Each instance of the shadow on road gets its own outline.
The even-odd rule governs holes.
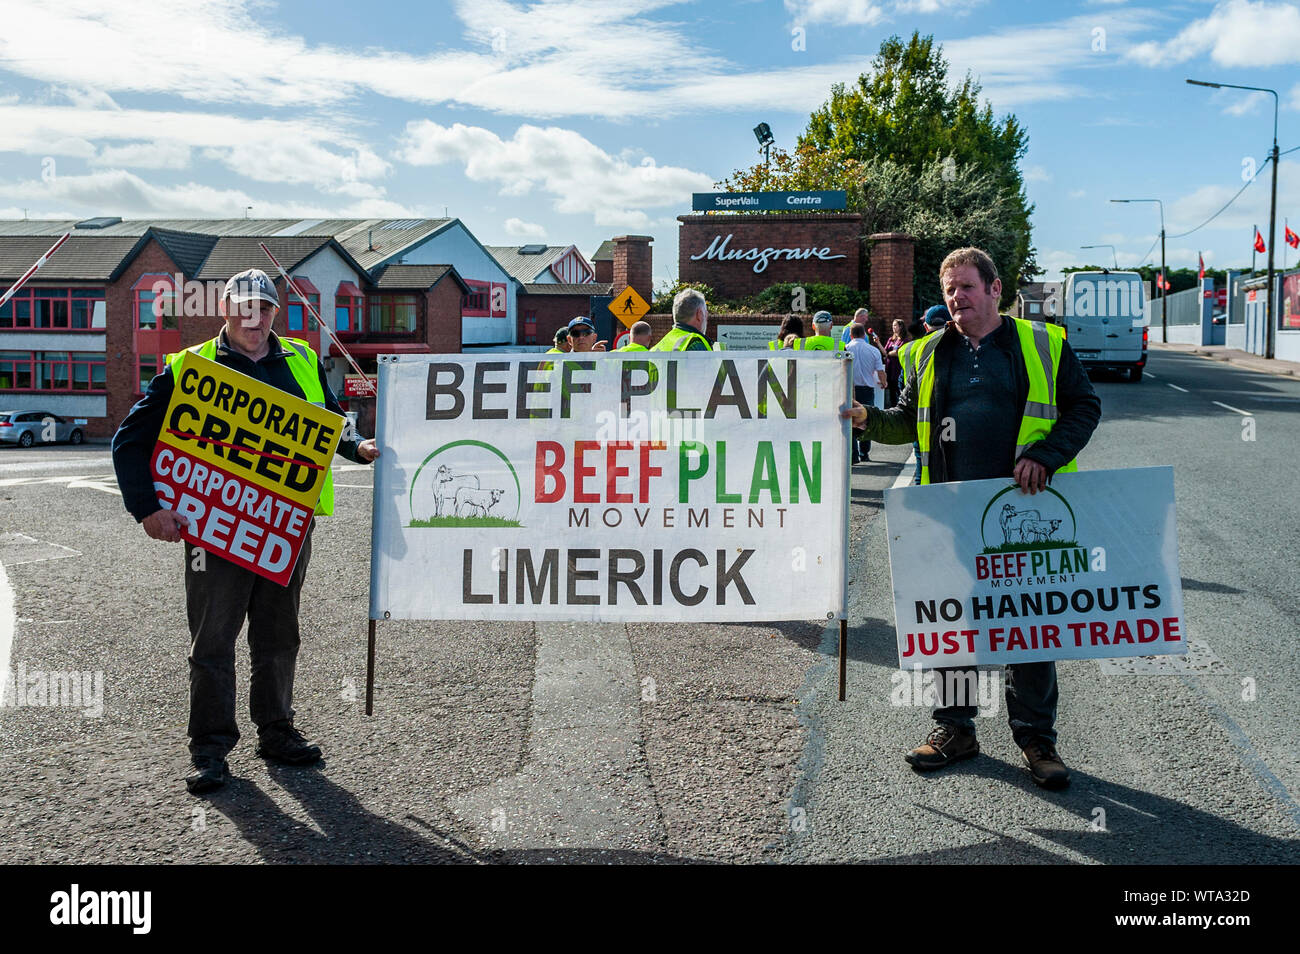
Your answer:
[[[964,774],[994,779],[1079,815],[1079,824],[1068,829],[1030,828],[1025,830],[1101,864],[1238,864],[1244,861],[1257,864],[1300,864],[1300,840],[1269,837],[1178,801],[1074,770],[1070,788],[1060,792],[1047,792],[1034,784],[1022,767],[983,755],[944,771],[944,775]],[[990,835],[992,840],[973,845],[863,860],[881,864],[992,863],[1063,863],[1063,858],[1034,844],[925,805],[913,803],[935,815]],[[937,778],[917,774],[924,784]]]

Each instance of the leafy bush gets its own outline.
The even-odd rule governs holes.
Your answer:
[[[803,310],[810,314],[820,310],[825,310],[840,316],[853,314],[857,308],[868,306],[868,296],[866,292],[842,284],[785,282],[770,286],[752,298],[753,311],[776,314],[792,312],[797,288],[802,288],[804,297]]]
[[[718,311],[723,309],[715,307],[715,301],[716,293],[712,287],[704,284],[687,282],[678,280],[670,284],[661,286],[656,290],[651,304],[650,313],[655,314],[671,314],[673,299],[681,291],[688,288],[693,288],[705,296],[711,310]]]

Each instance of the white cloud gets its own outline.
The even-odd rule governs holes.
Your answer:
[[[84,175],[57,175],[48,181],[40,179],[0,182],[0,201],[23,202],[76,210],[73,215],[109,213],[126,216],[185,217],[211,218],[242,217],[250,205],[256,217],[412,217],[421,214],[409,208],[387,200],[367,199],[342,208],[302,202],[262,199],[238,189],[220,189],[192,182],[179,185],[158,186],[124,170],[107,170]]]
[[[1033,165],[1025,168],[1023,175],[1024,182],[1048,182],[1052,181],[1052,176],[1044,167],[1037,165]]]
[[[828,23],[839,26],[850,25],[871,26],[884,19],[885,13],[882,4],[871,2],[871,0],[785,0],[785,8],[792,16],[796,24],[807,24]]]
[[[187,144],[173,140],[157,140],[148,142],[134,142],[119,146],[103,146],[90,161],[91,166],[119,168],[127,167],[153,169],[182,169],[190,166],[191,150]]]
[[[1127,52],[1126,57],[1148,66],[1164,66],[1186,62],[1208,53],[1215,64],[1227,67],[1265,67],[1300,62],[1300,9],[1293,4],[1246,0],[1230,0],[1217,5],[1208,16],[1193,21],[1168,41],[1140,43]]]
[[[1233,96],[1232,101],[1222,110],[1226,115],[1240,116],[1255,112],[1258,107],[1267,99],[1269,94],[1263,92],[1255,91],[1242,96]]]
[[[686,25],[650,16],[685,0],[631,0],[614,5],[603,0],[457,0],[453,7],[469,46],[416,56],[391,50],[314,44],[267,23],[255,0],[177,0],[162,6],[150,0],[65,0],[6,0],[6,32],[0,36],[0,57],[14,73],[91,96],[106,96],[108,92],[176,95],[195,102],[257,104],[267,107],[338,107],[368,93],[425,105],[456,104],[535,119],[583,114],[618,119],[749,108],[809,110],[824,100],[832,82],[851,81],[869,66],[870,53],[847,55],[833,63],[754,71],[739,67],[711,49],[708,37]],[[1078,17],[1055,25],[1007,28],[993,34],[948,41],[944,48],[958,75],[972,68],[998,108],[1086,93],[1086,87],[1060,81],[1061,71],[1090,63],[1090,32],[1098,17]],[[872,22],[884,4],[852,0],[790,0],[809,22],[841,23]],[[1104,16],[1113,42],[1142,26],[1132,12]],[[910,0],[895,9],[965,8],[964,0]],[[60,57],[39,56],[51,37],[59,37]],[[159,37],[167,37],[166,56],[159,55]],[[683,68],[683,50],[690,50],[689,68]]]
[[[525,221],[516,217],[505,219],[504,228],[508,235],[519,238],[533,238],[545,240],[547,230],[542,225]]]
[[[1070,190],[1068,194],[1069,198],[1076,199],[1082,198],[1086,196],[1086,190],[1080,189],[1073,189],[1075,190]]]
[[[650,220],[643,208],[668,205],[683,206],[691,192],[711,189],[712,177],[680,167],[658,166],[649,156],[636,165],[621,157],[612,156],[576,132],[558,127],[520,126],[508,141],[489,130],[457,123],[448,127],[426,120],[409,122],[395,158],[417,166],[459,163],[470,180],[495,183],[503,195],[520,196],[538,188],[554,197],[553,208],[560,213],[590,215],[596,225],[623,228],[645,228]]]
[[[384,190],[369,182],[387,176],[392,167],[348,130],[328,120],[247,119],[228,114],[127,109],[87,109],[42,105],[0,105],[0,127],[6,130],[3,148],[17,153],[85,158],[97,167],[187,168],[191,149],[253,181],[309,185],[327,192],[378,197]],[[95,148],[93,142],[123,143]]]

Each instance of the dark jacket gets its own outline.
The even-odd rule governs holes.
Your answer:
[[[1030,445],[1021,456],[1041,463],[1052,474],[1078,455],[1090,438],[1101,418],[1101,404],[1083,368],[1066,341],[1062,348],[1056,383],[1057,420],[1046,437]],[[889,444],[913,443],[916,439],[918,380],[908,379],[895,407],[887,410],[867,408],[868,417],[862,438]],[[1006,412],[1021,416],[1029,391],[1029,382],[1018,337],[1009,317],[1003,316],[1003,325],[991,334],[983,346],[995,346],[1008,353],[1017,384],[1017,403]],[[937,425],[945,416],[944,373],[955,347],[963,346],[955,326],[950,323],[940,333],[942,337],[934,353],[935,383],[931,412],[932,434],[937,435]],[[941,441],[933,442],[930,469],[932,482],[948,481]],[[1016,461],[1008,461],[1006,473],[1011,476]]]
[[[141,400],[132,408],[113,437],[112,454],[118,482],[126,508],[139,522],[162,508],[153,486],[151,459],[173,390],[174,382],[170,366],[164,366],[163,370],[153,378]],[[268,339],[269,353],[257,363],[227,346],[224,327],[218,338],[216,362],[301,398],[305,397],[285,359],[292,354],[281,346],[279,339],[273,332]],[[327,409],[339,415],[344,413],[326,380],[323,364],[318,359],[318,370]],[[357,463],[368,463],[356,453],[358,440],[340,440],[337,453]]]

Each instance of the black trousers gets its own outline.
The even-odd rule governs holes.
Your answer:
[[[1057,737],[1055,725],[1059,695],[1055,664],[1051,661],[1007,665],[1004,670],[1006,707],[1009,726],[1016,744],[1023,748],[1036,738],[1042,738],[1054,744]],[[975,731],[974,718],[978,711],[968,687],[975,685],[977,674],[975,669],[942,668],[935,671],[935,683],[939,698],[939,706],[934,710],[933,719],[971,732]],[[955,698],[948,698],[949,682],[955,691]]]
[[[870,386],[862,386],[854,385],[854,399],[862,405],[870,407],[874,405],[874,388]],[[854,432],[854,440],[856,444],[853,456],[854,460],[868,457],[871,441],[859,439],[859,435],[865,433],[864,430]]]
[[[185,587],[191,642],[189,657],[190,689],[189,747],[192,754],[225,757],[240,738],[235,711],[235,645],[246,619],[251,662],[250,715],[258,730],[293,718],[292,698],[296,661],[300,642],[298,621],[300,594],[311,552],[312,520],[308,527],[300,556],[289,583],[284,587],[196,546],[186,545]]]

